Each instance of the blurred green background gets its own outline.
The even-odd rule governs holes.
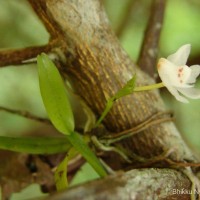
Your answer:
[[[188,43],[192,44],[192,50],[189,63],[196,64],[200,63],[200,0],[169,0],[167,6],[163,28],[160,41],[160,50],[159,55],[165,57],[174,52],[182,45]],[[16,48],[20,48],[28,46],[39,45],[47,43],[49,36],[45,29],[31,8],[26,0],[0,0],[0,49]],[[14,66],[0,68],[0,106],[16,109],[27,110],[34,114],[42,117],[46,117],[46,113],[40,96],[38,82],[36,66],[32,65],[22,66],[18,67]],[[185,139],[197,152],[200,151],[200,100],[191,100],[189,104],[183,104],[175,100],[166,90],[162,90],[162,95],[165,102],[169,109],[173,110],[176,118],[176,124]],[[138,56],[150,10],[150,0],[131,0],[134,2],[129,19],[126,26],[119,39],[131,58],[136,61]],[[0,135],[9,135],[34,134],[39,130],[43,130],[43,125],[4,112],[0,112]],[[127,10],[127,6],[130,0],[101,0],[105,5],[113,29],[117,31],[124,15]],[[200,89],[200,80],[198,85]]]

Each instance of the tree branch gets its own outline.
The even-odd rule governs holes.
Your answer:
[[[47,197],[48,200],[60,200],[64,199],[73,200],[83,199],[81,200],[93,199],[98,200],[103,199],[108,200],[113,200],[120,199],[125,200],[129,199],[134,200],[141,200],[152,199],[161,199],[166,200],[170,199],[177,200],[190,200],[190,194],[186,194],[187,191],[191,193],[191,184],[187,177],[180,172],[170,169],[137,169],[124,173],[118,173],[103,180],[98,180],[75,187],[69,189],[60,193]],[[183,195],[183,189],[186,192]]]
[[[42,46],[26,47],[26,48],[11,50],[1,50],[0,53],[0,67],[4,67],[10,65],[19,65],[26,64],[26,60],[34,58],[39,54],[43,52],[48,53],[54,48],[57,46],[58,40],[54,41],[51,41],[49,44]]]
[[[168,0],[153,0],[152,3],[151,12],[147,27],[145,33],[138,61],[138,64],[140,68],[151,76],[152,76],[152,78],[155,73],[157,56],[158,50],[158,45],[161,31],[163,22],[165,8],[166,2]]]

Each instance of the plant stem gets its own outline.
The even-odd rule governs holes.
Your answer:
[[[102,121],[108,113],[112,107],[114,103],[114,101],[112,101],[112,98],[108,100],[106,104],[106,106],[103,112],[98,120],[95,125],[95,127],[99,126]]]
[[[77,151],[83,156],[99,175],[99,176],[104,177],[108,174],[107,173],[96,156],[91,150],[88,145],[80,134],[74,131],[69,135],[67,137],[68,140]]]
[[[161,83],[163,82],[151,85],[136,87],[135,86],[134,92],[138,92],[150,90],[157,89],[164,87],[165,87],[163,83]]]
[[[115,97],[116,95],[112,97],[107,101],[106,106],[103,112],[100,117],[96,123],[95,127],[99,126],[100,124],[108,113],[112,107],[114,103],[115,99],[116,98],[112,98]],[[160,88],[165,87],[163,83],[161,83],[163,82],[151,85],[136,87],[135,87],[133,92],[140,92],[150,90],[156,89]]]

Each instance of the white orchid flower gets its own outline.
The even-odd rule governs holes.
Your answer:
[[[198,89],[194,88],[194,83],[196,82],[196,78],[199,76],[200,72],[200,65],[193,65],[189,67],[186,64],[190,51],[191,47],[190,43],[185,45],[181,46],[175,53],[167,57],[167,59],[163,58],[159,59],[157,67],[159,75],[163,83],[163,84],[176,99],[184,103],[188,103],[189,102],[186,97],[193,99],[199,99],[200,97],[200,89]]]

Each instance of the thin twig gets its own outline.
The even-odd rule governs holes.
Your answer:
[[[137,163],[135,166],[135,167],[140,168],[148,167],[152,166],[152,165],[166,160],[174,151],[174,149],[170,149],[166,151],[165,151],[159,155],[149,158],[144,158],[140,156],[136,155],[133,154],[133,159],[138,162]]]
[[[143,41],[142,47],[141,49],[139,58],[137,62],[141,69],[143,70],[151,76],[153,76],[155,72],[155,68],[157,57],[158,48],[159,40],[163,22],[166,2],[168,0],[153,0],[152,5],[150,17],[147,26]]]
[[[146,158],[141,157],[137,155],[133,154],[133,159],[139,162],[138,163],[136,166],[136,167],[141,168],[145,167],[149,167],[156,163],[161,162],[167,162],[171,167],[175,168],[179,168],[194,167],[200,167],[200,163],[192,163],[188,162],[174,161],[168,157],[174,152],[175,152],[175,149],[169,149],[161,154],[148,159]]]
[[[46,45],[40,46],[27,47],[25,48],[19,49],[1,50],[0,53],[0,67],[3,67],[11,65],[20,65],[25,64],[25,62],[26,60],[34,58],[39,54],[43,52],[45,53],[49,53],[53,48],[57,46],[57,42],[59,41],[52,41]]]
[[[32,114],[26,111],[17,110],[4,107],[0,106],[0,111],[4,111],[10,113],[23,117],[27,119],[33,120],[38,122],[43,123],[50,125],[52,125],[52,124],[49,119],[39,117]]]
[[[123,14],[124,14],[121,19],[119,24],[116,30],[116,34],[118,37],[119,38],[121,37],[128,23],[132,12],[130,11],[132,11],[134,6],[137,1],[131,0],[129,0],[129,1],[126,6],[125,10]]]

